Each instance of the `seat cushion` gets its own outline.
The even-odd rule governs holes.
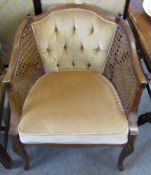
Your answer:
[[[39,79],[34,85],[30,91],[27,97],[23,108],[22,115],[19,125],[18,130],[21,142],[28,144],[39,143],[48,143],[71,144],[122,144],[127,142],[128,132],[128,122],[119,98],[115,89],[111,83],[102,75],[90,72],[80,72],[62,72],[50,73],[46,74]]]

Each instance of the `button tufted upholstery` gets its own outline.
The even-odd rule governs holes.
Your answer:
[[[118,166],[121,171],[123,168],[123,162],[126,157],[133,152],[135,139],[138,133],[137,122],[137,109],[143,89],[146,85],[146,81],[141,69],[136,50],[133,35],[127,22],[122,19],[107,15],[94,6],[75,4],[55,6],[45,13],[39,16],[26,18],[21,25],[16,35],[10,64],[3,81],[4,85],[7,84],[6,88],[9,100],[11,116],[10,129],[10,134],[13,135],[13,148],[16,153],[22,157],[26,170],[29,166],[28,156],[24,147],[27,144],[58,144],[62,146],[69,144],[76,146],[83,146],[101,144],[118,145],[124,147],[118,159]]]
[[[93,71],[99,73],[103,73],[106,64],[107,58],[112,42],[116,28],[116,24],[112,22],[106,20],[102,18],[93,12],[88,10],[79,8],[75,9],[69,8],[71,9],[57,10],[53,12],[48,15],[43,19],[32,23],[32,26],[38,47],[42,60],[44,68],[46,73],[49,72],[80,70],[85,70]]]

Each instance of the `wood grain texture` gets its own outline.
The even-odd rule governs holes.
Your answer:
[[[142,4],[143,2],[143,0],[131,0],[129,8],[129,13],[128,11],[129,17],[131,21],[134,26],[137,33],[143,49],[145,52],[145,56],[144,58],[148,68],[151,73],[151,18],[144,12]]]

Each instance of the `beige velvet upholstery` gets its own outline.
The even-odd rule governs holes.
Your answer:
[[[94,144],[98,143],[99,144],[122,144],[127,142],[128,130],[128,122],[119,98],[115,89],[111,83],[102,75],[91,72],[84,71],[80,72],[76,71],[72,71],[70,72],[60,72],[48,73],[43,76],[34,84],[27,97],[24,105],[20,123],[18,128],[20,139],[23,143],[58,143],[67,144],[65,143],[77,144],[79,143],[84,144],[89,143]]]
[[[113,15],[118,16],[118,14],[123,14],[124,9],[126,1],[127,0],[56,0],[58,1],[54,0],[41,0],[42,2],[43,8],[45,9],[51,5],[63,3],[74,3],[81,4],[85,3],[98,6],[99,8],[112,14]]]
[[[88,10],[82,9],[74,9],[70,9],[58,10],[53,12],[48,15],[43,19],[37,22],[33,22],[32,26],[36,40],[41,56],[44,68],[46,73],[50,72],[80,70],[86,70],[93,71],[99,73],[103,73],[105,65],[106,65],[107,57],[111,47],[116,28],[116,24],[106,20],[102,18],[93,12]]]

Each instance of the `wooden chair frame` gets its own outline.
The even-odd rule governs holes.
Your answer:
[[[26,35],[24,35],[25,30],[29,27],[32,22],[43,18],[52,12],[59,9],[76,8],[80,8],[90,10],[96,13],[106,19],[110,21],[115,21],[122,31],[124,36],[126,37],[127,43],[129,49],[129,59],[130,57],[129,63],[131,67],[132,72],[129,76],[135,79],[134,95],[127,107],[126,102],[123,101],[123,105],[129,122],[129,135],[127,144],[118,145],[124,147],[119,157],[118,162],[118,168],[123,171],[123,162],[126,157],[133,152],[134,148],[134,144],[137,134],[138,136],[137,118],[136,114],[141,95],[144,88],[146,84],[146,80],[142,72],[140,64],[138,58],[136,49],[135,42],[132,32],[127,22],[122,19],[117,17],[109,16],[103,13],[97,8],[82,4],[69,4],[53,8],[43,14],[39,16],[33,17],[28,17],[23,21],[18,30],[15,37],[14,45],[10,61],[9,67],[5,76],[3,82],[6,87],[9,98],[11,113],[16,112],[20,116],[22,107],[23,106],[16,102],[18,97],[13,94],[15,93],[13,90],[15,83],[17,83],[17,79],[14,84],[15,77],[21,75],[18,75],[17,71],[19,68],[21,61],[21,56],[22,52],[19,51],[23,48],[22,43]],[[35,146],[33,145],[26,145],[21,143],[19,137],[16,133],[10,133],[12,136],[13,148],[16,153],[21,156],[24,161],[24,168],[27,169],[29,168],[29,161],[28,156],[25,150],[25,146]],[[124,90],[119,88],[114,80],[119,77],[112,77],[115,75],[108,73],[110,66],[112,63],[108,62],[104,73],[111,81],[116,87],[118,92],[122,94]],[[54,144],[48,144],[51,146],[72,146],[76,147],[89,146],[103,146],[98,144],[80,145],[81,144],[75,145],[70,145],[62,144],[64,145]],[[113,64],[122,64],[119,62],[117,63],[116,57],[111,54],[108,58],[110,62],[110,57],[114,59],[115,61]],[[32,84],[44,73],[42,69],[41,71],[33,81]],[[119,41],[123,34],[119,34],[119,39],[117,36],[117,41]],[[120,59],[120,51],[115,54],[118,55]],[[15,117],[11,120],[18,120],[20,119]],[[121,71],[121,75],[118,76],[124,78]],[[26,70],[25,74],[28,74],[29,71]],[[15,130],[18,126],[16,123]],[[127,46],[123,45],[121,48]],[[131,72],[129,71],[126,73],[128,74]],[[112,146],[118,146],[116,145],[109,145]],[[22,90],[21,93],[25,93]],[[30,86],[28,90],[32,87]],[[129,94],[127,92],[127,97]],[[114,51],[114,45],[113,48]],[[121,98],[122,101],[122,95]],[[116,40],[116,35],[115,38]]]

